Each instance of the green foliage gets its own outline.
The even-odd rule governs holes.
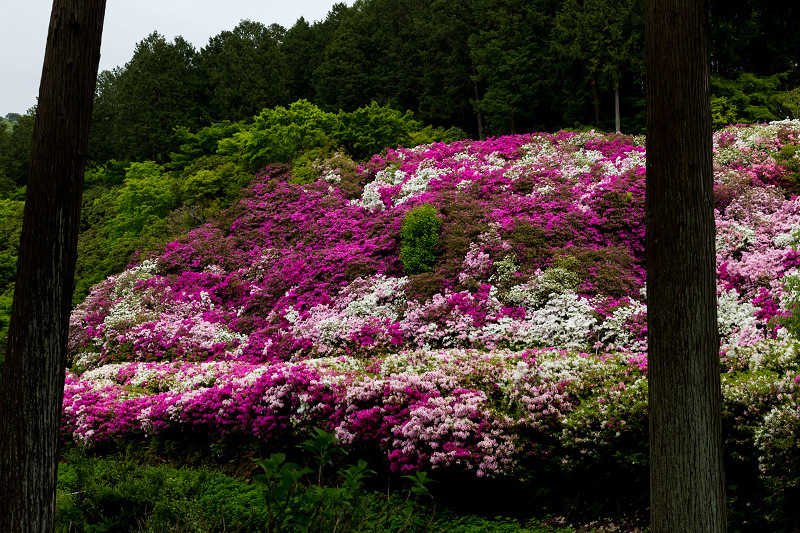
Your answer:
[[[800,275],[795,274],[782,277],[782,282],[787,295],[787,306],[788,312],[786,316],[776,316],[772,319],[779,325],[784,328],[795,338],[800,338]]]
[[[335,136],[354,159],[359,160],[367,159],[387,148],[394,148],[398,145],[408,146],[414,132],[419,132],[422,128],[422,124],[413,119],[412,111],[401,112],[387,106],[381,107],[373,100],[368,106],[362,107],[350,113],[340,111],[338,116],[340,127],[336,132]]]
[[[18,251],[23,218],[24,206],[24,201],[9,199],[0,199],[0,253],[5,252],[17,255]]]
[[[3,362],[6,347],[8,330],[12,308],[14,292],[14,283],[10,283],[0,295],[0,370],[2,370],[2,360]]]
[[[310,149],[332,145],[331,137],[339,126],[339,120],[336,115],[322,111],[319,107],[305,100],[300,100],[290,105],[288,109],[283,107],[265,109],[255,117],[254,123],[249,127],[220,142],[218,152],[224,155],[240,155],[252,170],[257,170],[271,163],[288,161]]]
[[[180,176],[178,187],[180,201],[183,205],[199,208],[204,211],[203,217],[206,218],[217,213],[221,207],[227,207],[239,193],[243,187],[248,184],[252,175],[246,172],[239,166],[229,159],[218,155],[202,156],[188,166]]]
[[[419,274],[430,270],[437,258],[436,254],[442,222],[435,207],[429,204],[423,204],[408,211],[404,216],[401,233],[402,243],[400,254],[400,259],[404,266],[407,275]]]
[[[728,79],[718,76],[711,76],[712,100],[712,110],[715,130],[726,124],[741,123],[758,123],[781,119],[792,113],[792,92],[781,90],[790,77],[790,72],[764,77],[760,77],[748,72],[742,72],[734,79]]]
[[[162,164],[166,164],[169,153],[177,148],[178,143],[173,129],[178,125],[196,129],[202,113],[198,96],[199,74],[194,65],[196,51],[188,41],[178,36],[170,43],[160,34],[154,32],[137,44],[131,61],[106,84],[110,100],[105,110],[105,98],[98,102],[101,111],[109,113],[113,118],[110,123],[115,129],[104,133],[105,137],[113,136],[120,142],[115,149],[123,152],[115,155],[118,159],[140,160],[157,160]],[[101,129],[107,125],[101,123]]]
[[[171,161],[165,166],[172,170],[183,170],[193,162],[204,156],[209,156],[217,153],[220,141],[230,138],[245,128],[243,124],[238,122],[220,121],[200,129],[197,133],[192,133],[187,127],[175,127],[175,138],[181,143],[179,152],[170,154]]]
[[[90,189],[99,184],[113,185],[117,186],[123,184],[125,180],[128,167],[130,166],[130,162],[118,161],[112,159],[107,161],[102,165],[98,165],[87,169],[84,178],[84,184],[85,190]]]
[[[782,116],[786,116],[787,118],[800,119],[800,87],[795,88],[782,92],[775,96],[775,100],[779,106],[780,111]]]
[[[24,202],[10,199],[0,199],[0,355],[5,350],[7,333],[10,319],[14,290],[14,283],[16,276],[16,267],[19,250],[19,244],[23,218]]]
[[[17,256],[11,254],[7,252],[0,252],[0,291],[4,291],[8,286],[11,283],[15,280],[16,274]]]
[[[335,435],[320,428],[313,428],[313,433],[312,438],[304,440],[299,447],[310,455],[312,459],[318,466],[318,484],[322,485],[322,479],[323,469],[334,464],[334,459],[339,455],[346,455],[345,449],[336,446],[337,440]]]
[[[430,126],[426,126],[420,130],[410,133],[410,140],[408,144],[410,147],[437,142],[441,142],[448,143],[465,140],[469,138],[468,134],[462,129],[455,126],[445,129],[440,127],[436,128]]]
[[[8,195],[17,187],[26,185],[29,171],[36,109],[32,108],[24,115],[17,115],[17,120],[13,123],[13,127],[9,127],[8,123],[0,124],[0,190],[4,195]]]
[[[355,160],[364,160],[388,147],[406,146],[465,138],[466,134],[458,128],[449,129],[426,127],[414,119],[412,112],[401,112],[374,102],[351,113],[341,111],[336,115],[324,111],[306,100],[300,100],[285,108],[264,109],[249,126],[222,123],[193,134],[184,129],[176,132],[184,141],[180,153],[174,154],[170,168],[185,168],[191,160],[215,149],[217,153],[233,160],[240,158],[251,172],[270,164],[292,162],[292,183],[302,184],[313,182],[319,177],[318,165],[342,148]]]
[[[587,124],[589,115],[595,127],[613,128],[614,122],[603,118],[610,117],[615,89],[619,89],[622,97],[628,96],[627,91],[635,91],[634,86],[641,82],[644,65],[644,2],[640,0],[567,0],[561,2],[548,40],[551,51],[555,59],[543,58],[553,69],[554,76],[567,82],[567,87],[560,88],[565,95],[554,95],[560,102],[565,120],[572,112],[579,123]],[[620,109],[621,115],[632,115],[641,102]],[[624,126],[628,131],[640,128]]]
[[[208,100],[206,112],[216,119],[224,118],[236,120],[246,120],[258,113],[260,109],[282,104],[288,101],[286,95],[284,55],[281,51],[281,42],[287,30],[276,24],[268,26],[251,20],[243,20],[231,31],[225,31],[211,38],[197,59],[196,64],[205,86]]]
[[[126,172],[125,185],[118,198],[116,207],[118,212],[117,217],[110,223],[111,235],[136,237],[153,218],[164,218],[178,203],[172,188],[172,181],[168,175],[163,173],[163,168],[153,161],[147,161],[140,163],[132,163]]]
[[[374,473],[367,468],[367,462],[362,459],[353,464],[343,466],[338,470],[335,484],[323,477],[323,471],[335,465],[335,457],[347,455],[337,444],[335,435],[315,427],[311,437],[298,446],[310,455],[309,466],[303,467],[287,461],[284,453],[274,453],[269,458],[255,460],[264,473],[254,476],[255,483],[262,488],[268,511],[268,532],[297,531],[303,532],[368,531],[428,531],[434,518],[421,503],[430,496],[427,486],[432,482],[423,471],[404,477],[410,481],[405,498],[368,492],[364,486]],[[316,484],[307,480],[306,475],[316,473]]]
[[[256,487],[207,470],[180,469],[168,466],[142,466],[130,460],[89,459],[79,452],[72,452],[59,465],[55,532],[72,533],[123,532],[133,531],[150,532],[162,531],[183,532],[248,532],[265,530],[268,523],[267,513],[260,490]]]
[[[303,532],[363,531],[477,533],[569,533],[573,529],[546,526],[534,521],[524,526],[510,517],[490,518],[459,514],[446,509],[440,511],[434,507],[427,487],[432,482],[424,472],[403,476],[407,484],[403,490],[390,494],[374,492],[368,488],[374,474],[363,460],[342,466],[330,480],[321,485],[310,483],[307,478],[313,470],[288,461],[285,454],[279,453],[255,461],[263,472],[254,476],[255,484],[229,477],[205,468],[178,468],[168,465],[141,464],[128,458],[91,458],[78,448],[68,451],[59,464],[55,527],[56,533],[142,532],[208,533],[237,532]]]
[[[108,225],[117,215],[117,198],[122,188],[122,185],[112,185],[102,180],[84,191],[82,200],[81,225],[78,241],[78,251],[75,278],[76,287],[73,296],[73,304],[79,303],[88,293],[91,286],[97,283],[112,273],[116,273],[122,270],[127,264],[127,256],[123,258],[120,264],[111,265],[111,256],[117,254],[118,246],[112,247],[109,241],[110,229]]]
[[[310,82],[315,94],[315,99],[327,110],[353,110],[373,99],[365,96],[376,94],[379,81],[374,68],[375,62],[373,43],[376,36],[370,24],[370,16],[355,5],[349,8],[342,2],[338,20],[331,20],[336,27],[325,47],[321,50],[322,60],[311,74]]]
[[[712,118],[712,126],[715,131],[721,129],[726,126],[737,123],[738,109],[727,97],[720,97],[712,96],[711,100]]]
[[[8,148],[10,144],[12,124],[4,118],[0,119],[0,197],[4,197],[12,191],[16,186],[14,180],[8,176],[5,168],[6,164],[5,163],[8,157],[3,155],[8,153]]]
[[[800,185],[800,145],[792,144],[786,144],[776,156],[775,155],[776,160],[784,166],[788,172],[788,178],[792,180],[796,185]]]
[[[318,165],[333,155],[328,147],[318,147],[306,151],[292,162],[292,177],[289,183],[300,184],[307,184],[316,181],[319,177]]]
[[[453,513],[445,512],[435,525],[442,527],[434,530],[450,533],[573,533],[575,529],[564,527],[551,526],[538,522],[533,522],[523,525],[513,518],[500,516],[490,518],[478,516],[460,516]]]

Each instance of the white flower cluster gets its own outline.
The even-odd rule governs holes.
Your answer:
[[[319,353],[325,353],[332,347],[348,341],[353,333],[358,331],[364,326],[374,321],[388,320],[394,322],[400,318],[400,309],[405,303],[405,294],[401,289],[408,281],[407,277],[391,278],[379,275],[366,279],[358,278],[345,288],[332,305],[320,304],[310,309],[307,316],[302,317],[291,307],[284,317],[292,324],[291,333],[298,338],[307,338],[313,340],[318,345]]]
[[[773,241],[774,245],[778,248],[790,248],[796,249],[798,244],[800,244],[800,225],[793,224],[788,232],[784,233],[779,233],[774,236]]]
[[[398,308],[402,307],[405,302],[405,293],[401,290],[408,282],[408,277],[389,278],[382,275],[378,275],[367,279],[358,278],[344,291],[349,300],[344,308],[344,315],[351,317],[373,317],[388,318],[393,321],[399,320]]]
[[[142,295],[135,292],[136,284],[140,281],[148,279],[157,274],[157,265],[155,261],[146,260],[136,267],[126,270],[114,278],[114,288],[110,298],[115,302],[108,314],[104,319],[104,325],[111,328],[128,324],[138,320],[141,312]]]
[[[592,397],[585,400],[568,416],[563,421],[563,430],[558,436],[567,449],[577,451],[577,456],[569,456],[562,459],[567,465],[572,461],[580,461],[581,456],[589,455],[614,446],[615,440],[628,430],[633,422],[643,423],[646,418],[648,397],[648,384],[646,376],[639,376],[632,381],[619,382],[615,385],[599,388],[603,391],[601,397]]]
[[[503,296],[504,300],[513,305],[531,308],[537,308],[543,305],[552,294],[563,294],[574,290],[580,282],[579,277],[574,273],[560,266],[547,268],[544,272],[536,271],[537,276],[526,283],[514,286]]]
[[[787,461],[782,455],[789,455],[795,458],[800,456],[800,442],[797,438],[797,432],[800,428],[800,403],[794,401],[772,408],[764,418],[762,425],[755,431],[755,445],[763,453],[759,458],[761,471],[765,472],[776,463]],[[776,441],[795,444],[784,451],[775,446]]]
[[[646,343],[635,338],[627,324],[632,317],[646,313],[647,307],[642,303],[635,300],[630,300],[628,304],[619,307],[598,326],[597,330],[600,334],[599,342],[602,343],[607,351],[620,350],[628,350],[634,352],[645,352],[647,348]]]
[[[377,210],[380,211],[387,207],[381,199],[380,194],[381,189],[402,183],[406,178],[406,173],[396,168],[389,167],[378,172],[374,180],[364,186],[361,199],[359,200],[351,200],[351,204],[360,206],[368,210],[373,211]]]
[[[441,176],[437,170],[429,166],[425,166],[425,162],[423,162],[416,173],[412,175],[404,182],[398,194],[395,198],[395,205],[399,205],[416,196],[426,191],[428,184],[431,180]]]
[[[720,288],[718,291],[718,303],[717,307],[718,327],[720,336],[735,345],[735,343],[732,337],[734,333],[746,330],[755,327],[756,321],[755,315],[756,309],[752,303],[745,301],[740,303],[740,298],[738,293],[735,289],[725,290]]]
[[[740,252],[745,250],[752,245],[756,243],[757,239],[756,232],[751,228],[734,221],[723,221],[721,220],[717,222],[715,240],[716,250],[718,254],[728,255],[735,252]]]
[[[494,262],[493,266],[496,272],[490,276],[489,281],[496,284],[499,283],[504,283],[510,281],[513,275],[518,272],[518,266],[513,255],[509,254],[501,260]]]
[[[757,372],[763,370],[767,370],[775,372],[786,372],[791,370],[797,362],[800,344],[797,340],[785,339],[767,339],[749,346],[740,346],[736,344],[723,345],[724,352],[723,363],[733,371],[742,371]]]
[[[529,317],[522,324],[520,330],[516,332],[515,340],[529,346],[557,346],[567,349],[582,349],[586,347],[587,339],[597,322],[592,316],[593,309],[588,300],[570,292],[565,292],[551,297],[542,308],[533,311]]]

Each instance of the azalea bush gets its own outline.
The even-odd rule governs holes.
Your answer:
[[[266,168],[253,179],[237,204],[124,272],[99,283],[73,313],[70,325],[70,363],[64,401],[63,439],[87,446],[183,431],[277,442],[313,425],[335,433],[342,443],[381,455],[392,470],[405,473],[423,469],[468,472],[477,477],[534,476],[553,468],[576,475],[597,467],[644,476],[647,452],[647,306],[644,243],[645,139],[615,134],[558,132],[390,149],[361,164],[341,154],[314,164],[317,180],[296,184],[285,167]],[[775,493],[796,494],[800,470],[796,433],[800,428],[800,368],[795,324],[800,233],[800,199],[791,193],[793,168],[786,147],[798,144],[800,120],[726,128],[714,135],[714,177],[720,344],[727,451],[753,471],[753,480]],[[407,227],[424,212],[431,237],[418,255],[424,268],[409,268]]]

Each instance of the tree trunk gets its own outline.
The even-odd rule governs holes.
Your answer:
[[[721,424],[721,400],[716,302],[716,283],[713,204],[712,139],[709,74],[709,53],[706,2],[693,0],[647,1],[646,18],[647,177],[646,198],[646,249],[649,364],[650,475],[651,525],[653,533],[718,533],[726,530]]]
[[[619,88],[619,84],[618,81],[615,85],[615,131],[619,134],[621,131],[621,116],[620,111]]]
[[[54,0],[42,73],[20,247],[17,278],[0,395],[0,530],[14,533],[53,532],[54,523],[57,456],[65,374],[67,333],[73,287],[82,190],[92,106],[99,60],[105,0]]]
[[[594,78],[591,80],[591,84],[593,97],[594,113],[595,127],[599,127],[600,119],[600,111],[599,107],[600,103],[597,91],[596,81]]]
[[[480,98],[478,85],[477,81],[473,81],[473,85],[475,97],[475,102],[478,132],[479,140],[484,140],[484,125],[482,113],[480,111]],[[477,70],[473,67],[472,71],[473,77],[477,77]]]

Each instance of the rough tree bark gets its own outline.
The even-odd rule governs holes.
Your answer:
[[[721,425],[721,399],[716,304],[716,282],[713,203],[712,140],[709,75],[709,49],[706,2],[702,0],[648,0],[646,10],[647,185],[646,192],[646,253],[648,309],[651,527],[654,533],[716,533],[726,531]]]
[[[93,99],[98,68],[106,0],[54,0],[52,10],[41,80],[18,264],[18,271],[0,395],[0,531],[21,533],[53,531],[58,445],[65,375],[67,334],[73,286],[84,172]]]

